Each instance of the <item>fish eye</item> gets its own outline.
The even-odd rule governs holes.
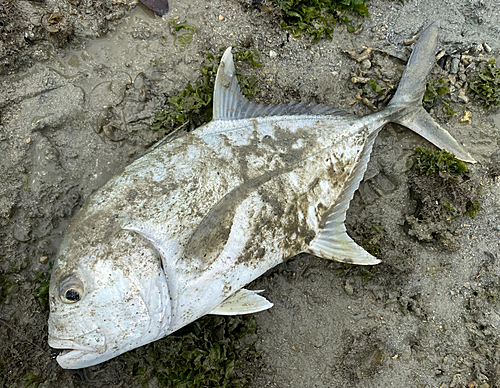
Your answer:
[[[62,302],[68,304],[72,304],[77,302],[82,299],[84,291],[84,287],[83,283],[77,276],[73,275],[69,275],[61,280],[59,288],[59,296]]]

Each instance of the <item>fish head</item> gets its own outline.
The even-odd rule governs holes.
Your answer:
[[[127,351],[161,338],[165,329],[170,325],[171,306],[166,278],[160,263],[160,257],[151,244],[135,232],[121,230],[109,234],[108,238],[96,243],[84,244],[78,238],[72,239],[71,233],[67,233],[59,250],[51,279],[49,294],[50,307],[49,326],[49,345],[54,348],[65,349],[57,358],[58,363],[65,369],[78,369],[98,364]]]

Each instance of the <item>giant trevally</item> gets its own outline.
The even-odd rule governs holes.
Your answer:
[[[380,262],[360,247],[347,235],[344,222],[349,204],[364,175],[375,138],[385,123],[392,122],[410,128],[438,147],[453,153],[461,160],[474,162],[471,156],[422,109],[421,101],[426,87],[426,78],[434,63],[438,32],[436,25],[431,25],[423,33],[413,51],[394,97],[385,110],[358,118],[327,106],[309,103],[295,103],[269,106],[250,102],[240,93],[230,48],[223,55],[215,82],[213,120],[206,125],[157,147],[127,167],[93,195],[72,220],[59,249],[50,284],[49,345],[64,350],[56,359],[63,368],[82,368],[100,363],[132,349],[164,337],[206,314],[236,314],[253,313],[270,308],[272,304],[258,293],[242,288],[274,266],[303,251],[326,259],[371,266]]]

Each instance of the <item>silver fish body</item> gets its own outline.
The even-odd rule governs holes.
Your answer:
[[[272,306],[266,299],[243,287],[276,265],[301,252],[308,252],[324,258],[360,264],[377,264],[377,260],[353,242],[345,232],[344,220],[349,203],[365,172],[373,143],[380,129],[388,122],[396,122],[408,126],[438,146],[455,153],[459,158],[472,162],[470,155],[422,110],[420,101],[436,43],[437,28],[433,25],[424,32],[413,54],[394,100],[384,111],[360,118],[343,114],[329,107],[304,103],[273,106],[263,106],[251,103],[241,95],[236,79],[230,49],[224,54],[216,81],[214,96],[214,121],[158,147],[133,163],[92,196],[75,217],[64,237],[51,280],[50,294],[49,343],[52,347],[66,349],[57,359],[63,368],[80,368],[103,362],[124,352],[168,335],[205,314],[236,314],[262,311]],[[412,77],[424,73],[417,82]]]

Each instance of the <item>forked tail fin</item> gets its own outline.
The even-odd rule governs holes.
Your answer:
[[[438,30],[436,24],[432,24],[423,32],[412,53],[395,95],[385,112],[390,121],[403,125],[414,131],[438,147],[454,154],[459,159],[469,162],[475,162],[466,150],[443,128],[439,126],[423,108],[421,103],[426,87],[427,77],[434,63]],[[321,229],[318,234],[311,242],[306,252],[331,260],[363,265],[371,265],[376,264],[380,261],[359,246],[347,235],[344,223],[349,204],[364,175],[375,138],[378,133],[379,126],[368,138],[361,158],[346,184],[336,204],[322,221]],[[372,115],[384,114],[380,112]]]
[[[423,108],[421,102],[426,89],[427,78],[434,63],[438,32],[437,24],[433,22],[422,34],[414,48],[402,77],[395,95],[387,108],[400,108],[403,115],[395,115],[391,121],[402,125],[409,128],[435,145],[439,148],[447,151],[453,154],[459,159],[468,162],[474,163],[475,161],[471,156],[449,133],[437,123],[433,119]]]

